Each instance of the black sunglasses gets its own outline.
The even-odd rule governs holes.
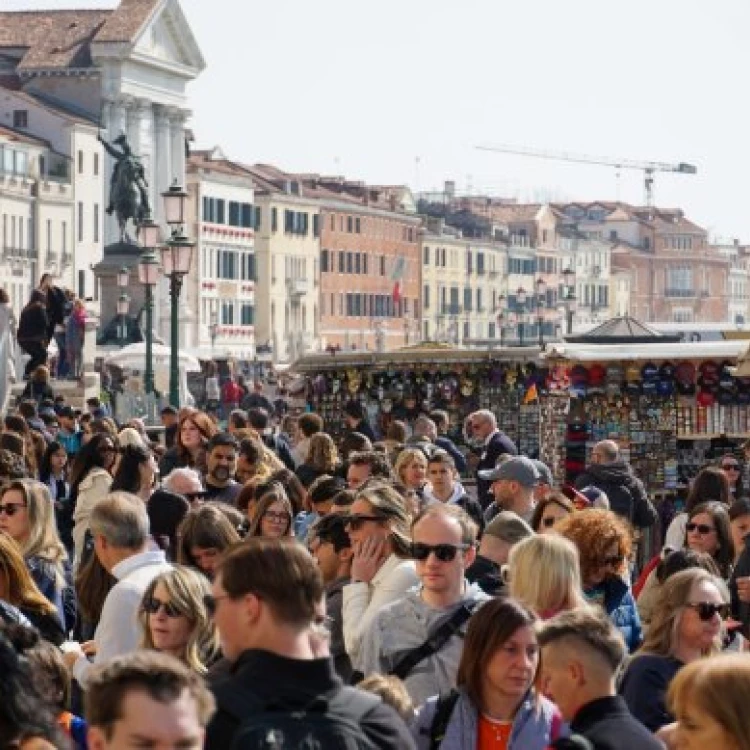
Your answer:
[[[733,463],[729,463],[731,464],[724,464],[720,467],[724,470],[731,470],[738,471],[739,469],[739,464]]]
[[[600,567],[619,567],[623,561],[623,557],[619,555],[601,558],[597,561]]]
[[[430,545],[421,543],[413,543],[411,546],[411,556],[418,561],[426,561],[429,557],[431,553],[434,553],[436,558],[442,562],[449,562],[454,560],[458,551],[464,551],[470,548],[470,545],[464,544],[459,545],[447,544]]]
[[[27,507],[25,503],[8,503],[0,505],[0,515],[4,514],[10,517],[14,515],[19,509]]]
[[[212,617],[216,614],[217,602],[223,599],[230,598],[228,594],[223,595],[219,596],[215,596],[212,594],[206,594],[203,598],[203,602],[207,612],[210,617]]]
[[[162,606],[166,615],[170,618],[177,618],[183,614],[173,602],[164,602],[155,597],[151,596],[144,600],[142,604],[142,609],[149,614],[157,614]]]
[[[715,527],[704,524],[699,524],[691,522],[686,525],[686,529],[689,533],[697,530],[697,532],[702,535],[706,535],[716,530]]]
[[[348,526],[353,531],[358,531],[367,521],[380,522],[387,520],[387,516],[381,515],[355,514],[349,514],[344,517],[345,523],[345,527]]]
[[[685,606],[695,609],[701,621],[710,621],[717,612],[722,620],[727,619],[730,613],[730,605],[726,603],[718,604],[707,602],[698,602],[696,603],[690,603]]]

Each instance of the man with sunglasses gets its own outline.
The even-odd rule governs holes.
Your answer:
[[[477,528],[464,510],[452,505],[434,504],[423,510],[412,523],[412,552],[421,586],[379,611],[372,620],[364,636],[360,661],[362,671],[366,677],[373,673],[394,674],[402,679],[415,705],[421,705],[428,697],[453,689],[463,645],[463,636],[469,619],[478,606],[489,598],[477,584],[467,584],[464,571],[475,561]]]

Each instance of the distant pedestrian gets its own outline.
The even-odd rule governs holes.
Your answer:
[[[79,379],[83,372],[82,365],[86,318],[86,311],[82,300],[75,299],[70,313],[65,324],[65,348],[67,359],[67,369],[70,379]]]
[[[24,376],[26,380],[38,366],[46,364],[47,360],[47,347],[49,342],[47,330],[49,321],[46,309],[46,299],[44,293],[39,290],[34,290],[28,303],[23,309],[20,317],[17,335],[18,344],[21,348],[30,358],[25,367]]]

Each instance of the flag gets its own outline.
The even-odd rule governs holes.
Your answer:
[[[538,400],[538,393],[536,383],[532,383],[526,391],[523,398],[522,404],[525,405],[529,404]]]
[[[390,277],[394,284],[392,294],[394,304],[398,304],[402,297],[402,287],[401,283],[405,273],[406,264],[406,260],[404,256],[398,256],[394,262]]]

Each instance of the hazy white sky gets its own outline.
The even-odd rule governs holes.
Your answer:
[[[381,0],[376,3],[346,0],[180,0],[209,67],[191,87],[194,132],[200,146],[220,145],[229,156],[249,162],[268,162],[290,170],[340,174],[374,183],[406,183],[419,189],[439,188],[447,178],[455,180],[460,188],[523,199],[616,199],[618,191],[614,168],[563,163],[476,151],[475,144],[493,142],[619,158],[695,163],[697,176],[657,175],[656,203],[681,207],[714,235],[750,241],[748,178],[750,167],[747,36],[750,25],[750,1],[740,0],[631,0],[627,3],[596,0]],[[77,7],[113,7],[117,0],[0,0],[0,8]],[[623,172],[618,193],[624,201],[642,202],[642,173]]]

